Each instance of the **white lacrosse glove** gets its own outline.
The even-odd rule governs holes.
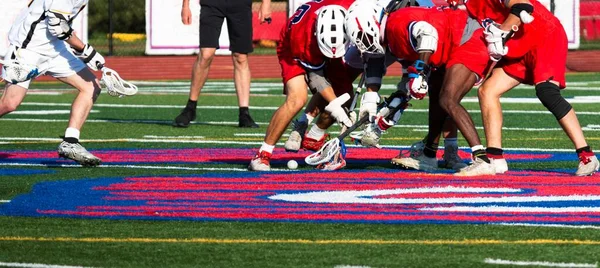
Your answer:
[[[87,44],[86,44],[83,50],[84,51],[81,51],[73,50],[74,55],[78,57],[85,63],[86,63],[89,68],[95,71],[96,71],[100,70],[98,66],[104,66],[106,62],[105,61],[104,57],[97,52],[91,45]]]
[[[485,38],[487,44],[488,52],[492,61],[498,61],[504,56],[508,53],[508,48],[504,44],[504,38],[511,32],[505,31],[499,28],[499,24],[492,22],[487,24],[484,30]]]
[[[352,126],[352,122],[348,116],[345,109],[341,106],[350,99],[350,94],[346,93],[331,101],[325,108],[325,110],[331,114],[336,120],[338,122],[339,122],[348,127]]]
[[[358,117],[359,119],[364,117],[365,116],[369,116],[370,121],[376,114],[377,112],[377,106],[380,100],[379,94],[376,92],[365,92],[362,97],[361,99],[361,103]]]
[[[417,60],[415,63],[407,68],[408,76],[409,80],[406,84],[407,89],[411,98],[421,100],[427,95],[428,89],[428,79],[429,67],[423,61]]]
[[[360,142],[362,146],[369,147],[382,148],[379,144],[380,139],[383,131],[378,127],[378,123],[377,122],[373,122],[369,124],[363,129],[363,131],[356,137],[352,137],[355,138],[360,139]]]

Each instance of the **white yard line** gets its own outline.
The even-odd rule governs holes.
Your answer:
[[[35,263],[16,263],[4,262],[0,262],[0,266],[5,267],[14,267],[35,268],[90,268],[92,267],[76,266],[56,265],[43,264]]]
[[[265,133],[234,133],[234,136],[239,137],[237,136],[246,137],[264,137],[265,135]],[[286,133],[286,134],[281,135],[284,137],[288,137],[290,135]]]
[[[103,164],[94,168],[117,168],[140,169],[170,170],[178,170],[201,171],[225,171],[246,172],[249,170],[245,168],[219,168],[197,167],[170,166],[166,166],[136,165],[119,165]],[[0,163],[0,166],[16,166],[39,167],[50,167],[73,168],[80,168],[81,166],[77,164],[46,164],[24,163]],[[282,169],[272,168],[271,171],[292,171],[287,169]]]
[[[493,223],[491,225],[513,226],[534,227],[544,227],[559,228],[580,229],[600,229],[600,226],[588,225],[577,225],[557,224],[540,224],[520,223]]]
[[[158,139],[166,138],[167,139],[203,139],[206,137],[202,136],[165,136],[147,135],[142,136],[145,138]]]
[[[7,203],[11,202],[11,200],[0,200],[0,203]]]
[[[10,114],[23,115],[53,115],[66,114],[70,114],[71,110],[23,110],[19,111],[15,111]],[[99,113],[99,111],[97,110],[91,110],[90,113]]]
[[[501,265],[524,266],[531,266],[554,267],[563,267],[584,268],[593,268],[598,267],[597,264],[577,263],[561,263],[541,261],[516,261],[497,259],[486,258],[483,263]]]

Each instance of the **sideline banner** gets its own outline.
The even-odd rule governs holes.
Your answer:
[[[192,15],[192,25],[184,25],[181,20],[181,1],[165,0],[146,0],[146,54],[151,55],[189,55],[199,53],[199,28],[200,6],[199,1],[194,0],[190,1],[190,7]],[[222,55],[226,55],[230,54],[229,47],[229,40],[226,21],[224,22],[219,40],[220,48],[216,53]]]
[[[568,49],[578,49],[580,45],[580,0],[537,0],[546,6],[550,10],[554,10],[554,14],[561,22],[566,32],[568,40]],[[553,1],[554,8],[551,7]]]
[[[1,0],[0,17],[0,58],[4,57],[6,50],[8,47],[8,34],[13,22],[16,18],[27,6],[30,0]],[[88,14],[88,8],[86,7],[75,19],[72,27],[76,33],[86,44],[88,40],[88,26],[87,22]]]

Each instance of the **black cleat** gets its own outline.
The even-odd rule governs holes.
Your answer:
[[[260,125],[256,124],[250,115],[245,113],[239,115],[239,122],[238,127],[243,128],[258,128],[259,126]]]
[[[189,126],[191,121],[194,121],[196,118],[196,110],[187,108],[184,108],[180,114],[176,117],[174,122],[173,125],[175,127],[181,127],[185,128]]]

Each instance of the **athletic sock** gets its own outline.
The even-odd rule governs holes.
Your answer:
[[[239,113],[240,117],[242,115],[249,115],[249,108],[247,107],[239,107]]]
[[[431,143],[429,144],[425,144],[424,151],[423,149],[423,154],[427,157],[432,158],[436,158],[437,151],[439,146],[437,143]]]
[[[263,142],[260,149],[259,148],[259,153],[263,151],[267,152],[271,154],[272,154],[272,153],[274,149],[275,145],[270,145],[264,142]]]
[[[584,152],[588,152],[591,153],[592,151],[590,146],[588,146],[590,145],[583,147],[576,150],[576,152],[578,155]]]
[[[313,116],[309,114],[303,113],[299,119],[297,120],[300,122],[306,122],[308,126],[309,125],[310,125],[314,119],[314,117]]]
[[[308,137],[316,140],[320,140],[325,134],[326,129],[323,129],[319,128],[315,123],[315,126],[314,124],[306,135]]]
[[[79,143],[80,133],[80,131],[79,130],[75,128],[70,127],[66,129],[65,134],[63,140],[70,143]]]
[[[503,153],[503,149],[499,148],[492,147],[488,147],[487,149],[486,147],[486,154],[488,158],[493,159],[502,159],[504,158]]]
[[[188,101],[186,105],[186,109],[194,110],[195,111],[197,107],[197,101],[192,101],[191,99],[189,100]]]
[[[476,145],[471,148],[472,151],[472,155],[473,159],[479,158],[487,163],[490,163],[490,161],[486,154],[486,152],[483,146],[481,145]]]
[[[458,146],[457,139],[458,138],[445,138],[444,141],[444,147],[447,148],[445,147],[449,147],[451,146],[456,147]]]

